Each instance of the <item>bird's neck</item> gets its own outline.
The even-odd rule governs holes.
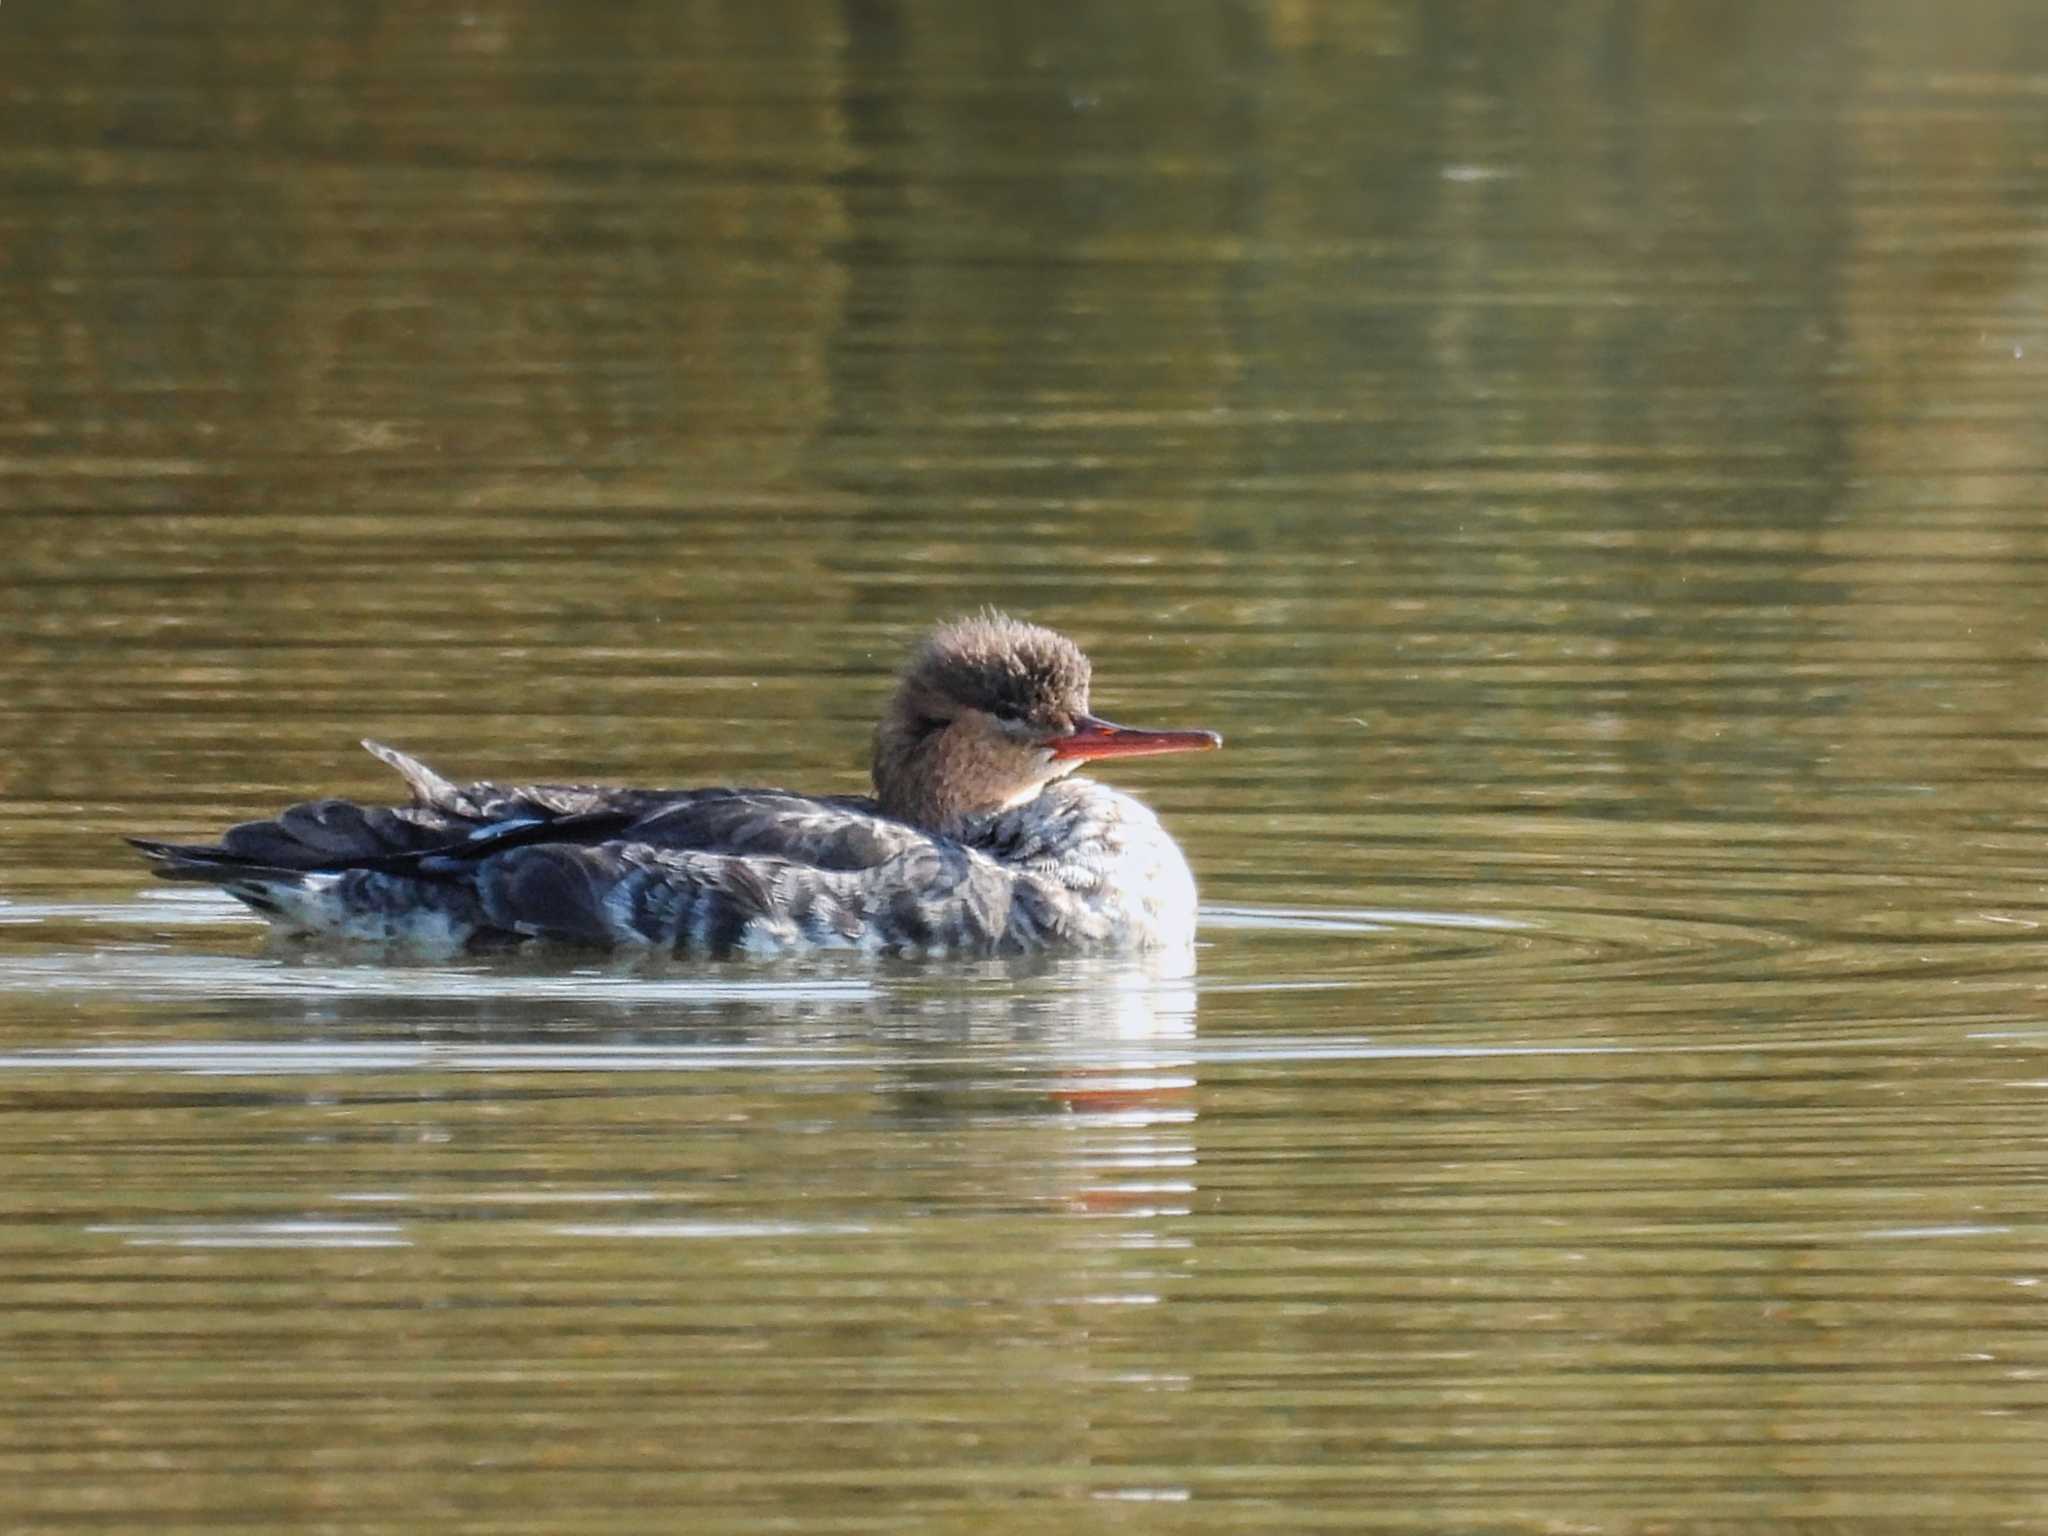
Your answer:
[[[878,736],[874,770],[876,799],[886,815],[935,832],[954,835],[965,821],[1030,802],[1043,790],[1043,782],[1018,782],[1014,762],[1005,762],[981,735],[949,728],[914,739],[892,738],[886,731]]]

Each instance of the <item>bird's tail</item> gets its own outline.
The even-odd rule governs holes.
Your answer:
[[[464,886],[383,873],[373,869],[313,870],[290,869],[256,863],[213,847],[181,845],[129,838],[162,879],[211,883],[288,934],[399,946],[433,954],[458,953],[477,940],[483,921],[474,894]]]
[[[254,863],[215,846],[184,845],[131,837],[124,839],[148,860],[153,874],[166,880],[213,883],[264,917],[291,926],[302,926],[298,919],[317,876],[301,871]]]
[[[215,845],[185,845],[127,836],[124,841],[139,851],[149,863],[152,874],[167,880],[210,882],[223,884],[232,879],[248,877],[291,877],[299,872],[252,861]]]

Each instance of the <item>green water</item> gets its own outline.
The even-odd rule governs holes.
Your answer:
[[[1953,6],[1186,4],[197,7],[83,2],[0,14],[12,61],[0,178],[0,858],[0,1524],[12,1529],[420,1531],[1931,1531],[2048,1529],[2048,910],[2039,786],[2048,763],[2047,16],[2019,0]],[[1114,768],[1180,835],[1204,887],[1200,967],[654,966],[557,958],[433,967],[279,948],[224,898],[151,885],[119,834],[199,835],[315,792],[390,793],[356,737],[391,739],[454,775],[859,789],[870,722],[905,642],[929,621],[989,602],[1070,631],[1092,651],[1105,715],[1221,729],[1226,752]]]

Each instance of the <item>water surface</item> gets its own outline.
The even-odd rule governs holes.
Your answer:
[[[2042,1400],[2048,1365],[2048,905],[2038,787],[2048,760],[2048,329],[2048,33],[2035,7],[1221,6],[373,6],[326,17],[87,1],[0,22],[24,54],[0,185],[0,535],[0,1227],[0,1460],[9,1528],[613,1531],[659,1520],[703,1530],[2028,1530],[2048,1527]],[[276,946],[225,898],[151,885],[118,834],[198,835],[312,792],[389,793],[356,737],[391,739],[453,775],[861,787],[867,730],[903,645],[927,622],[987,602],[1069,630],[1093,651],[1104,714],[1223,730],[1225,753],[1117,767],[1182,836],[1205,892],[1199,965],[692,965],[556,956],[432,966]]]

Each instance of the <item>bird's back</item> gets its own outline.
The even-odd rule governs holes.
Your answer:
[[[451,950],[530,939],[718,954],[833,948],[920,954],[1149,947],[1192,936],[1193,886],[1184,861],[1148,810],[1129,798],[1082,780],[1054,785],[1023,807],[969,820],[954,838],[886,817],[865,797],[810,797],[773,789],[640,790],[590,786],[453,784],[405,753],[366,743],[408,782],[412,804],[377,808],[331,798],[294,806],[272,819],[241,824],[208,847],[137,842],[165,878],[213,881],[290,932]]]

